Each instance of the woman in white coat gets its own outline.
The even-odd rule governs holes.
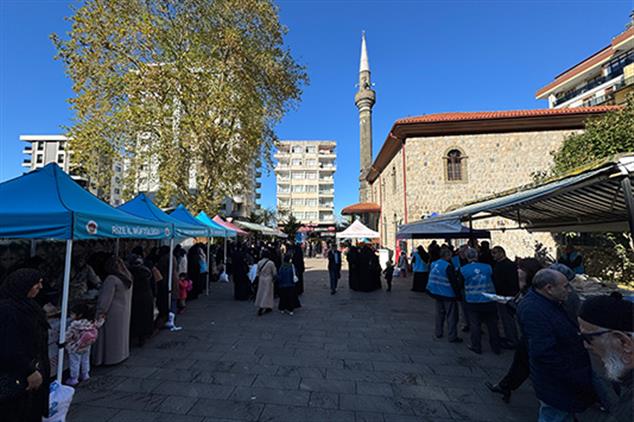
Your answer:
[[[258,308],[258,312],[257,315],[260,316],[264,313],[271,312],[274,305],[274,284],[277,274],[277,270],[275,264],[270,258],[270,254],[269,250],[264,250],[262,253],[262,257],[257,266],[257,272],[258,284],[255,304]]]

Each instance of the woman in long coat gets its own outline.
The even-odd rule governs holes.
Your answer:
[[[296,244],[293,249],[292,262],[295,271],[295,275],[298,279],[296,286],[297,294],[299,295],[303,294],[304,290],[304,279],[305,265],[303,251],[300,245]]]
[[[131,312],[130,337],[138,340],[140,346],[143,346],[145,342],[152,334],[154,330],[154,295],[152,290],[154,282],[154,277],[150,269],[144,265],[143,257],[133,254],[128,258],[129,268],[133,278]]]
[[[113,365],[123,361],[129,357],[130,324],[132,295],[132,276],[120,258],[112,256],[106,262],[104,268],[107,275],[103,283],[97,303],[97,315],[105,318],[105,324],[100,328],[98,338],[93,347],[93,359],[95,365]]]
[[[43,276],[39,271],[32,269],[20,269],[9,274],[0,289],[0,378],[20,380],[25,390],[17,396],[0,403],[0,420],[7,422],[41,422],[43,416],[48,416],[50,365],[48,357],[48,330],[49,326],[46,315],[38,303],[33,299],[42,287]]]
[[[262,254],[262,259],[258,262],[257,266],[258,288],[255,301],[255,304],[258,308],[258,316],[259,316],[266,312],[271,312],[274,305],[274,284],[277,273],[276,267],[274,263],[270,258],[270,252],[266,249]]]

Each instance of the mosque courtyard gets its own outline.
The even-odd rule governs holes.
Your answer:
[[[464,344],[454,344],[433,337],[433,302],[423,294],[410,291],[411,278],[395,279],[392,292],[380,291],[370,293],[352,292],[347,287],[347,272],[343,272],[338,294],[330,296],[325,259],[308,259],[302,307],[291,317],[277,311],[258,317],[253,302],[234,302],[232,284],[213,283],[210,296],[193,301],[177,322],[185,328],[179,332],[163,331],[141,348],[133,348],[129,359],[122,364],[106,368],[94,368],[91,379],[78,387],[68,418],[69,422],[115,422],[326,421],[384,422],[435,421],[535,421],[539,405],[528,382],[515,393],[508,405],[485,388],[484,381],[496,381],[504,374],[513,357],[510,350],[497,357],[489,351],[486,337],[483,342],[484,354],[476,355],[466,348],[468,333],[463,333]],[[591,413],[586,412],[582,420],[591,420]]]

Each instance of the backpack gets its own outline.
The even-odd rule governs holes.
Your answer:
[[[93,325],[92,327],[83,331],[77,343],[77,350],[84,350],[96,342],[98,335],[98,329]]]

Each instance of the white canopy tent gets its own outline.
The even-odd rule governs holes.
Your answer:
[[[352,224],[343,231],[336,234],[336,237],[340,239],[361,239],[366,238],[370,239],[375,238],[379,238],[380,234],[377,232],[368,228],[358,220],[355,220]]]

